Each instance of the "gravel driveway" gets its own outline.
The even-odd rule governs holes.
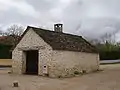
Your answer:
[[[9,69],[1,69],[0,72],[0,90],[120,90],[120,65],[118,65],[117,69],[116,67],[111,69],[108,68],[112,66],[107,66],[106,69],[104,65],[104,71],[99,72],[90,74],[82,75],[84,76],[79,76],[71,78],[65,78],[57,79],[47,78],[39,76],[27,75],[19,75],[7,74],[8,70]],[[19,86],[18,88],[12,87],[12,82],[16,80],[19,81]],[[116,65],[115,63],[114,65]]]

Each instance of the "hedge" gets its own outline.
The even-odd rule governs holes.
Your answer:
[[[12,57],[12,52],[10,51],[12,47],[11,45],[6,45],[0,44],[0,59],[11,59]]]
[[[120,59],[120,51],[119,50],[117,51],[102,51],[99,53],[100,57],[100,60],[115,60]]]

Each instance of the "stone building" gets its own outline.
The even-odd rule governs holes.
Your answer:
[[[55,24],[54,27],[54,31],[47,30],[39,28],[33,27],[28,26],[24,33],[23,34],[21,39],[15,48],[12,53],[13,64],[12,65],[12,71],[13,73],[22,74],[35,74],[43,76],[56,77],[68,77],[72,76],[77,73],[83,72],[83,71],[88,73],[93,71],[98,70],[99,66],[99,56],[97,51],[95,47],[93,46],[80,36],[64,33],[63,34],[62,28],[62,24]]]

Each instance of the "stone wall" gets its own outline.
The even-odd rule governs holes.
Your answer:
[[[77,52],[67,51],[62,51],[58,50],[60,51],[55,50],[54,52],[53,50],[53,56],[50,69],[49,70],[49,76],[52,77],[68,77],[73,76],[76,71],[78,72],[82,72],[83,70],[87,72],[87,73],[93,71],[97,70],[99,67],[99,56],[98,54],[88,53]]]
[[[25,73],[26,67],[26,56],[24,51],[29,50],[39,50],[39,68],[38,66],[39,71],[38,71],[40,76],[41,74],[42,76],[42,69],[43,65],[47,65],[49,61],[50,63],[51,59],[51,55],[52,49],[42,38],[40,38],[32,29],[28,31],[16,47],[13,51],[12,54],[13,63],[12,64],[12,69],[13,73],[18,73],[20,74]]]
[[[12,72],[19,74],[23,73],[22,72],[21,69],[22,71],[22,51],[17,51],[19,50],[15,49],[12,54],[12,61],[13,59],[12,66]]]

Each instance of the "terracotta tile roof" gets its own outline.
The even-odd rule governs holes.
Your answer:
[[[0,44],[9,45],[15,45],[15,42],[17,44],[19,40],[17,40],[17,35],[16,37],[16,38],[15,38],[11,36],[1,36],[0,39]]]
[[[5,36],[0,36],[0,40],[5,39],[7,37]]]

